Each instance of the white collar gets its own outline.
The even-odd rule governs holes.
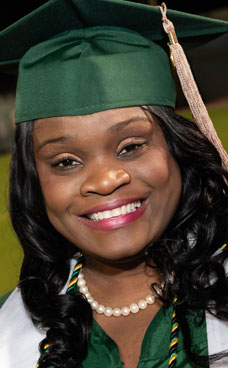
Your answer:
[[[39,358],[39,351],[38,349],[40,341],[45,338],[45,331],[39,330],[35,328],[28,313],[25,309],[22,300],[20,291],[17,287],[4,304],[0,311],[0,367],[9,368],[35,368],[36,365]]]
[[[20,289],[16,288],[3,305],[0,311],[0,368],[35,368],[40,355],[39,350],[39,343],[45,338],[46,334],[45,330],[39,329],[35,327],[27,311],[24,306],[21,295]],[[76,263],[76,259],[72,259],[70,275],[66,284],[61,292],[61,295],[65,293],[74,267]]]

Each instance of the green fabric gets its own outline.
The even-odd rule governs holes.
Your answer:
[[[168,310],[160,309],[151,322],[145,334],[141,347],[141,355],[137,368],[168,368],[168,359],[170,336],[172,312],[172,306]],[[82,368],[99,368],[103,367],[108,368],[123,368],[117,345],[115,343],[104,331],[94,318],[87,357],[82,364]],[[205,317],[201,326],[196,326],[194,322],[194,316],[189,312],[187,319],[190,327],[190,331],[192,339],[192,350],[199,355],[208,355],[207,337],[206,328],[206,322]],[[196,368],[196,366],[188,362],[183,347],[183,340],[182,335],[179,331],[178,351],[177,366],[179,368]],[[8,298],[12,291],[11,291],[0,298],[0,308]]]
[[[162,47],[167,48],[167,35],[163,32],[160,10],[156,7],[120,0],[50,0],[44,5],[0,33],[0,46],[1,50],[0,65],[6,71],[20,61],[19,72],[19,79],[16,98],[16,122],[51,116],[82,115],[118,107],[149,104],[167,105],[173,107],[175,103],[175,87],[172,77],[168,55],[164,51]],[[217,35],[228,31],[228,22],[220,21],[174,11],[168,11],[168,17],[175,23],[177,35],[184,46],[197,45]]]
[[[0,32],[0,65],[4,65],[17,64],[29,48],[67,30],[98,26],[112,26],[123,27],[134,31],[153,41],[162,41],[166,45],[168,41],[161,24],[161,11],[156,7],[124,0],[50,0],[26,16]],[[186,13],[168,9],[167,14],[168,18],[174,23],[177,35],[182,45],[186,48],[193,47],[201,44],[217,34],[228,32],[228,22]]]
[[[137,368],[168,368],[168,360],[170,336],[171,325],[172,307],[165,311],[161,308],[152,321],[147,330],[142,343],[140,359]],[[88,354],[86,359],[82,364],[82,368],[98,368],[102,367],[109,368],[121,368],[123,367],[117,346],[114,341],[110,338],[106,334],[94,319],[90,341]],[[200,328],[194,324],[194,317],[189,314],[188,319],[190,327],[192,339],[192,350],[199,355],[208,355],[206,327],[206,322],[205,318]],[[178,368],[196,368],[196,366],[188,362],[183,347],[183,339],[181,333],[179,333],[177,365]]]
[[[20,122],[37,118],[66,115],[82,115],[116,107],[148,104],[167,105],[175,107],[175,87],[172,77],[168,58],[164,50],[156,44],[134,32],[122,29],[101,27],[103,28],[90,28],[86,30],[72,30],[31,48],[20,63],[19,76],[16,104],[16,121]],[[160,67],[164,72],[158,74]]]

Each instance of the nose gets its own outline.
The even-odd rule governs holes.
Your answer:
[[[103,168],[100,170],[96,171],[85,180],[81,186],[80,191],[82,196],[88,196],[95,193],[102,195],[108,195],[112,193],[121,186],[129,184],[131,180],[130,174],[126,171],[122,169],[112,170],[108,168]]]

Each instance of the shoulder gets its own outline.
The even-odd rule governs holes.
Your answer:
[[[0,308],[1,308],[11,294],[13,292],[11,291],[10,291],[4,295],[0,297]]]

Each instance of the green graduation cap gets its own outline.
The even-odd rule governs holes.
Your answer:
[[[112,108],[127,106],[155,104],[175,107],[176,90],[172,75],[167,47],[167,38],[162,26],[162,17],[161,10],[157,7],[146,5],[124,0],[50,0],[42,6],[7,28],[0,33],[0,70],[8,72],[19,65],[19,69],[16,99],[16,123],[44,117],[88,114]],[[168,10],[167,16],[175,25],[177,36],[184,48],[194,47],[228,31],[228,22],[221,21],[175,11]]]

